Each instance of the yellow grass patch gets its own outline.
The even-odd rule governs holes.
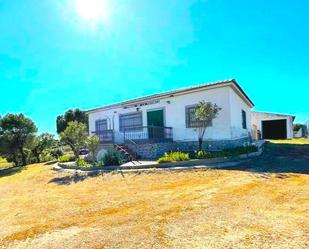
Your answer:
[[[308,248],[309,206],[309,175],[287,174],[283,177],[277,174],[264,175],[238,171],[211,170],[205,171],[156,171],[149,173],[106,174],[95,176],[76,175],[52,170],[50,165],[36,164],[14,174],[0,178],[0,248],[202,248]]]
[[[297,138],[293,139],[279,140],[267,140],[270,141],[271,143],[280,144],[308,144],[309,146],[309,139],[307,138],[300,138],[296,139]]]
[[[1,157],[0,158],[0,170],[3,169],[7,168],[12,167],[12,163],[7,162],[6,159],[5,159]]]

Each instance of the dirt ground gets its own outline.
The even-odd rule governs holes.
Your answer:
[[[266,173],[290,173],[305,174],[309,174],[309,139],[294,139],[292,140],[275,140],[267,142],[262,156],[248,162],[243,163],[238,166],[229,168],[227,166],[226,169],[241,170],[253,172]]]
[[[276,158],[279,148],[267,147],[266,154],[259,160],[252,161],[252,165],[244,165],[237,170],[232,169],[220,170],[160,171],[137,173],[112,173],[100,175],[66,173],[52,170],[52,165],[36,164],[0,177],[0,248],[121,248],[273,248],[309,248],[309,175],[302,169],[296,170],[297,166],[309,167],[309,162],[303,154],[292,160],[297,154],[294,147],[287,150],[294,156],[279,155],[287,158],[277,158],[270,162],[271,173],[266,173],[266,167],[258,166],[258,161],[262,164],[267,162],[272,152]],[[284,166],[282,170],[277,170],[276,161]],[[290,159],[292,167],[288,167]]]

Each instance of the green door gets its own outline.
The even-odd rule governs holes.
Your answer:
[[[147,121],[148,129],[149,139],[163,139],[164,137],[164,117],[163,110],[158,110],[154,111],[151,111],[147,112]]]

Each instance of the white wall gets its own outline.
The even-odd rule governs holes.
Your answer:
[[[208,127],[205,134],[205,139],[230,139],[230,111],[228,97],[228,87],[223,88],[219,88],[210,90],[206,90],[199,92],[175,97],[171,100],[171,104],[166,106],[166,125],[173,127],[174,139],[175,141],[182,140],[186,140],[191,141],[197,139],[197,134],[194,128],[186,128],[185,107],[189,105],[199,104],[198,103],[203,100],[218,104],[217,105],[223,109],[219,113],[218,117],[213,121],[212,127]]]
[[[232,138],[236,138],[246,136],[248,136],[248,133],[251,132],[251,108],[236,94],[234,90],[230,88],[229,91],[229,97],[231,121],[231,136]],[[242,111],[243,109],[246,113],[246,119],[247,129],[243,129],[242,124]]]
[[[186,128],[185,106],[198,104],[198,102],[203,100],[215,103],[222,108],[217,118],[213,122],[213,126],[208,128],[205,134],[205,139],[229,139],[239,137],[246,133],[242,130],[241,117],[241,108],[245,109],[247,112],[247,119],[250,115],[250,109],[240,98],[229,86],[212,89],[161,99],[159,103],[139,107],[139,109],[143,114],[143,126],[147,126],[147,111],[164,108],[165,118],[165,126],[173,128],[173,137],[174,141],[192,141],[197,140],[197,134],[194,128]],[[119,130],[119,115],[136,111],[136,107],[130,107],[126,109],[120,107],[109,110],[93,112],[89,114],[89,132],[95,131],[95,120],[108,117],[108,123],[112,123],[113,118],[114,120],[114,127],[116,132],[115,137],[117,142],[122,142],[123,135]],[[247,124],[250,129],[250,119]],[[233,128],[235,132],[231,132]],[[113,126],[110,124],[110,129]]]
[[[262,121],[271,120],[283,120],[283,119],[287,120],[287,137],[288,139],[292,139],[293,137],[293,117],[289,115],[285,115],[269,113],[259,112],[252,112],[251,115],[251,124],[257,126],[257,129],[261,131],[261,134],[263,134],[262,127]]]

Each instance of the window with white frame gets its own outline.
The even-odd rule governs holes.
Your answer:
[[[119,130],[122,132],[126,130],[127,131],[137,131],[141,129],[142,129],[142,112],[133,112],[135,113],[121,114],[119,116]]]

